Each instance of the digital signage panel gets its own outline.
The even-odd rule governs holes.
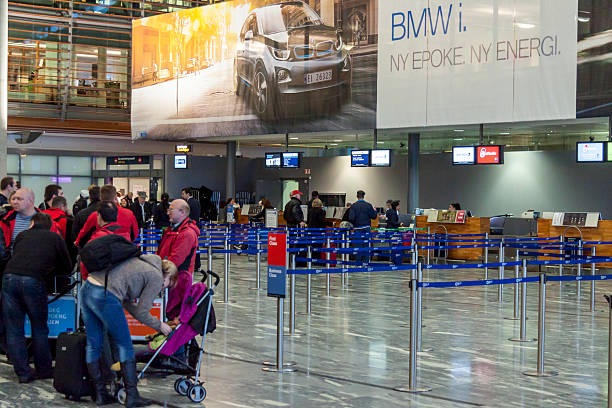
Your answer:
[[[351,153],[351,167],[369,167],[370,163],[370,150],[352,150]]]
[[[140,19],[132,21],[132,136],[166,140],[211,137],[326,131],[341,129],[370,129],[376,127],[377,1],[344,2],[330,1],[234,0]]]
[[[476,164],[503,164],[504,159],[503,154],[503,147],[499,145],[489,145],[485,146],[476,146]]]
[[[473,146],[454,146],[452,152],[453,165],[474,165],[476,160],[475,157],[476,148]]]
[[[177,169],[187,169],[187,155],[174,155],[174,168]]]
[[[282,159],[281,157],[281,153],[266,153],[265,156],[265,167],[270,168],[280,168]]]
[[[604,142],[577,142],[576,156],[577,162],[604,162]]]
[[[377,150],[371,150],[370,162],[372,167],[389,167],[390,163],[391,151],[387,149],[381,149]]]
[[[286,152],[282,153],[282,167],[285,168],[299,168],[300,166],[300,154],[297,152]]]

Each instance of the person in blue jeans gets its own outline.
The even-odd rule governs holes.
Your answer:
[[[96,405],[105,405],[115,401],[106,388],[102,367],[102,352],[105,329],[117,350],[126,392],[126,407],[130,408],[149,405],[145,402],[140,401],[137,389],[137,379],[136,364],[131,337],[124,309],[142,323],[167,335],[173,330],[167,324],[153,317],[150,313],[154,299],[159,296],[162,289],[172,286],[176,282],[177,270],[175,264],[167,260],[162,261],[159,256],[150,254],[128,259],[109,271],[107,280],[105,271],[91,271],[81,291],[83,316],[87,336],[86,359],[89,374],[94,384]],[[93,244],[110,236],[98,238],[87,244],[83,250]]]
[[[7,339],[7,349],[20,383],[28,383],[36,379],[51,378],[53,374],[51,355],[48,340],[49,330],[47,324],[48,315],[47,296],[45,281],[50,274],[70,274],[71,262],[65,242],[59,234],[51,231],[52,221],[49,215],[42,213],[36,213],[31,217],[30,228],[19,233],[15,238],[12,257],[6,266],[3,278],[2,291],[2,307]],[[31,321],[35,371],[29,365],[25,341],[24,324],[26,314]]]

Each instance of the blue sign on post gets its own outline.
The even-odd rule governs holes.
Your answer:
[[[267,293],[268,296],[281,297],[283,298],[286,297],[286,267],[282,266],[269,265],[268,268]]]
[[[63,296],[54,302],[48,305],[48,318],[47,322],[49,330],[49,334],[48,337],[53,338],[58,337],[60,333],[75,330],[75,315],[76,311],[75,306],[75,298],[71,296]],[[25,324],[25,333],[26,337],[31,337],[31,324],[26,315]]]

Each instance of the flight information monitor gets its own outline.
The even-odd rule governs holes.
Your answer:
[[[499,145],[489,145],[485,146],[476,146],[476,164],[493,164],[497,165],[499,164],[503,164],[504,159],[503,154],[503,147]]]
[[[187,169],[187,155],[175,155],[174,158],[174,168],[177,169]]]
[[[351,167],[369,167],[370,163],[370,150],[352,150],[351,153]]]
[[[372,167],[390,167],[390,161],[391,151],[388,149],[381,149],[377,150],[371,150],[370,162]]]
[[[604,142],[577,142],[577,153],[576,158],[577,162],[604,162]]]
[[[300,154],[297,152],[284,152],[286,153],[282,153],[282,167],[287,168],[299,168],[300,166]]]
[[[453,165],[471,165],[475,164],[475,152],[476,148],[473,146],[454,146],[452,153],[453,161]]]
[[[268,168],[280,168],[281,166],[281,153],[266,153],[265,156],[265,166]]]

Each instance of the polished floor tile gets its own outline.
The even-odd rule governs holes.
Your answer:
[[[607,402],[608,308],[602,293],[612,292],[612,282],[597,282],[596,313],[588,312],[589,283],[583,282],[579,299],[576,283],[548,283],[547,298],[545,368],[558,371],[558,377],[535,378],[522,375],[523,371],[536,368],[537,342],[517,343],[507,340],[519,335],[519,321],[505,319],[513,316],[513,285],[504,286],[503,302],[498,302],[498,287],[427,288],[423,292],[422,352],[418,353],[418,385],[431,387],[431,392],[420,394],[401,393],[393,389],[408,384],[409,350],[409,272],[361,273],[349,275],[348,286],[341,287],[339,274],[332,277],[331,297],[326,296],[324,275],[312,276],[312,315],[306,315],[305,276],[296,276],[296,336],[288,336],[289,298],[285,302],[285,360],[297,361],[297,372],[280,374],[263,372],[261,362],[275,359],[277,299],[267,297],[265,291],[250,290],[255,284],[254,258],[234,256],[232,260],[229,304],[215,302],[217,329],[206,341],[202,375],[208,394],[202,407],[474,407],[604,407]],[[0,363],[0,407],[31,406],[78,406],[55,393],[50,380],[18,385],[10,367]],[[139,384],[142,395],[162,406],[194,406],[187,398],[177,395],[173,389],[174,376],[163,378],[153,374]],[[527,338],[537,337],[538,284],[529,284],[527,296]],[[484,277],[480,270],[424,271],[424,280],[474,280]],[[223,300],[223,281],[215,293],[215,301]],[[214,259],[214,270],[223,273],[222,259]],[[262,266],[261,287],[266,287]],[[506,277],[513,275],[513,270],[506,270]]]

